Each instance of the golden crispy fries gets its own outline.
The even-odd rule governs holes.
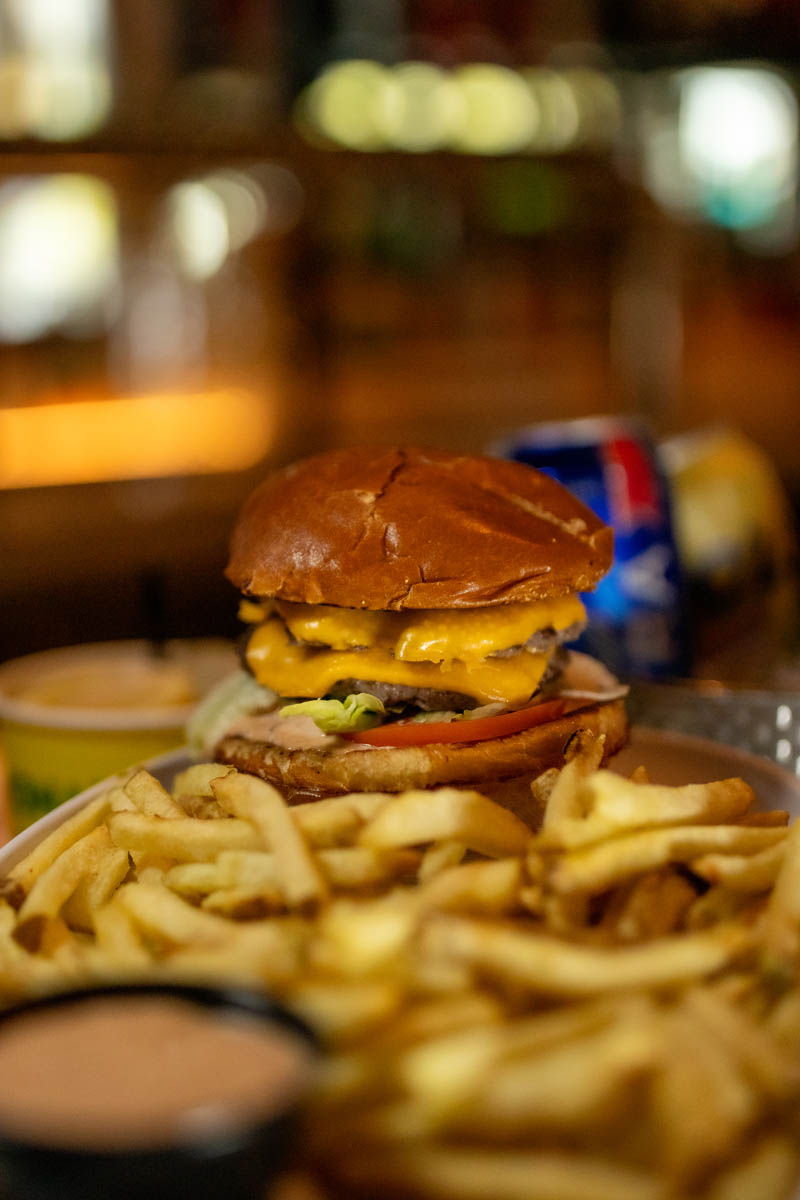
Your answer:
[[[125,811],[138,811],[137,807],[122,786],[112,788],[107,792],[106,797],[110,811],[114,812]]]
[[[265,845],[273,851],[278,885],[290,907],[299,907],[306,904],[323,902],[329,895],[327,882],[299,826],[292,817],[291,811],[275,788],[260,779],[236,773],[232,773],[212,782],[212,788],[218,801],[236,817],[250,821],[259,832]]]
[[[140,813],[121,812],[112,815],[108,822],[113,842],[121,848],[132,851],[141,851],[181,862],[205,861],[226,850],[251,850],[263,848],[263,839],[255,828],[247,821],[232,819],[209,821],[186,817],[165,820]]]
[[[763,1137],[749,1154],[714,1182],[707,1194],[706,1200],[788,1200],[794,1191],[800,1162],[797,1146],[789,1138],[770,1135]]]
[[[174,797],[180,802],[184,796],[203,796],[213,799],[212,782],[230,773],[234,769],[221,764],[215,764],[201,763],[193,765],[176,775],[172,787]]]
[[[689,881],[670,866],[639,877],[626,887],[619,888],[608,905],[601,926],[608,931],[614,941],[630,942],[665,936],[679,927],[688,910],[697,898],[697,891]]]
[[[423,947],[430,953],[451,957],[470,964],[518,988],[544,995],[583,996],[636,987],[660,987],[678,984],[713,974],[742,953],[753,941],[747,930],[733,926],[716,928],[706,932],[678,935],[641,945],[610,949],[569,944],[544,935],[460,917],[437,916],[424,931]]]
[[[528,1056],[495,1066],[472,1095],[462,1101],[457,1110],[440,1122],[440,1127],[462,1134],[501,1140],[519,1137],[535,1129],[558,1130],[601,1128],[622,1115],[633,1098],[632,1083],[654,1065],[659,1047],[653,1029],[643,1024],[617,1023],[612,1027]]]
[[[224,809],[212,795],[198,794],[183,794],[178,798],[184,816],[205,820],[215,820],[228,816]]]
[[[752,855],[743,855],[711,853],[692,861],[691,866],[693,873],[713,884],[723,884],[732,891],[763,892],[769,890],[775,882],[785,854],[785,839]]]
[[[64,984],[141,976],[181,980],[224,979],[270,989],[316,1027],[329,1053],[310,1104],[304,1153],[337,1193],[363,1200],[386,1194],[414,1200],[787,1200],[800,1167],[795,1118],[800,1096],[800,824],[787,832],[781,813],[759,814],[741,780],[672,789],[598,770],[603,742],[580,735],[569,742],[566,768],[543,774],[532,788],[545,822],[537,836],[506,809],[480,795],[451,788],[395,794],[352,794],[290,808],[269,784],[218,765],[202,764],[180,774],[171,794],[142,771],[63,825],[0,882],[0,1002],[5,1004]]]
[[[610,770],[595,771],[586,786],[592,814],[605,820],[615,828],[640,828],[644,826],[671,824],[708,824],[727,821],[745,814],[754,802],[754,794],[751,786],[738,778],[704,784],[669,787],[619,780]]]
[[[796,822],[787,835],[783,860],[775,884],[768,901],[764,918],[764,952],[772,970],[782,970],[796,966],[800,952],[800,822]]]
[[[156,937],[165,943],[177,945],[198,945],[203,946],[225,942],[230,936],[230,927],[226,921],[211,914],[202,912],[175,895],[159,883],[140,883],[134,885],[125,885],[118,891],[119,900],[137,927],[149,937]]]
[[[32,885],[46,869],[62,854],[77,841],[84,837],[103,821],[109,809],[108,794],[91,802],[55,829],[9,872],[9,878],[20,885],[25,893],[29,892]]]
[[[617,1013],[603,998],[557,1009],[505,1024],[493,1022],[490,1028],[478,1023],[459,1032],[443,1030],[438,1037],[434,1033],[424,1042],[408,1051],[399,1066],[400,1078],[408,1091],[419,1096],[420,1101],[439,1113],[457,1112],[465,1100],[478,1092],[499,1064],[574,1042],[609,1026]]]
[[[91,873],[83,876],[63,908],[63,915],[70,927],[88,931],[93,930],[94,914],[109,901],[129,872],[130,862],[127,852],[114,847],[109,843],[107,848],[98,855]]]
[[[393,796],[383,793],[354,793],[295,806],[292,812],[310,845],[317,847],[326,847],[352,844],[360,828],[378,812]]]
[[[422,887],[421,898],[423,903],[439,910],[461,911],[497,915],[516,911],[519,906],[518,898],[523,868],[521,859],[499,859],[486,862],[473,862],[452,867],[440,872]]]
[[[552,887],[558,892],[599,892],[643,872],[659,868],[669,863],[687,863],[707,853],[723,850],[736,854],[753,854],[785,839],[786,831],[781,828],[745,828],[728,825],[690,826],[636,832],[565,854],[554,864],[550,879]]]
[[[385,1193],[387,1186],[403,1195],[411,1194],[433,1200],[555,1200],[671,1200],[668,1184],[640,1170],[593,1157],[546,1150],[475,1149],[470,1147],[440,1146],[399,1141],[391,1151],[376,1152],[368,1147],[341,1159],[339,1175],[346,1186],[358,1189],[357,1194],[374,1197]]]
[[[451,839],[464,843],[470,850],[492,857],[503,857],[524,852],[530,839],[530,829],[510,812],[477,793],[448,788],[431,791],[410,791],[393,798],[382,807],[361,832],[359,840],[361,844],[377,847],[398,847]]]
[[[156,779],[143,770],[138,770],[124,785],[124,792],[138,810],[146,815],[167,819],[185,816],[182,807]]]
[[[36,916],[55,917],[73,893],[82,879],[94,870],[100,858],[111,847],[110,838],[106,826],[97,826],[73,844],[53,861],[45,871],[34,882],[19,912],[19,922],[24,922]]]
[[[656,1126],[661,1142],[661,1157],[668,1173],[685,1184],[695,1179],[712,1162],[732,1155],[739,1145],[743,1130],[759,1114],[756,1094],[716,1040],[709,1037],[705,1028],[698,1028],[685,1011],[676,1009],[664,1017],[664,1034],[669,1051],[653,1080],[653,1097]]]
[[[425,850],[418,871],[418,882],[425,883],[446,868],[459,864],[465,856],[467,848],[463,842],[452,840],[435,842]]]
[[[572,787],[569,805],[564,801],[554,817],[548,812],[536,844],[549,847],[576,848],[598,842],[622,831],[666,826],[711,824],[730,820],[746,813],[754,800],[752,788],[739,778],[701,785],[666,787],[623,780],[608,770],[596,770],[588,778],[581,774],[574,761],[564,769],[551,799],[559,800],[565,778]]]

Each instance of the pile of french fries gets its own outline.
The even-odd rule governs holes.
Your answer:
[[[178,776],[170,793],[142,770],[72,817],[47,837],[0,884],[0,993],[6,1004],[53,987],[134,976],[243,982],[268,988],[311,1023],[327,1048],[306,1117],[305,1154],[332,1195],[420,1197],[441,1200],[787,1200],[800,1172],[800,822],[789,828],[786,813],[758,812],[752,790],[739,779],[682,787],[655,786],[639,770],[628,780],[601,769],[602,743],[582,734],[573,739],[565,768],[543,774],[533,787],[546,815],[538,832],[480,794],[456,790],[349,795],[290,808],[270,785],[221,765],[196,765]]]

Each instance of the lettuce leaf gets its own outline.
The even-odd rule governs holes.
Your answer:
[[[330,699],[314,699],[287,705],[281,709],[281,716],[303,715],[311,717],[322,732],[332,734],[337,733],[354,732],[371,728],[380,722],[380,718],[385,715],[384,705],[378,698],[368,693],[355,693],[347,696],[344,700]]]
[[[194,751],[201,754],[209,754],[226,733],[229,727],[240,717],[255,711],[269,710],[274,707],[279,697],[275,692],[258,684],[251,674],[243,670],[238,670],[226,676],[203,698],[190,717],[186,727],[187,742]]]

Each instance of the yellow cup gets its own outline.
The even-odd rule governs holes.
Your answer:
[[[0,665],[0,733],[8,770],[12,831],[16,833],[71,796],[103,778],[184,743],[184,726],[195,704],[214,682],[236,666],[231,644],[215,639],[186,639],[166,643],[163,654],[155,655],[147,642],[133,641],[76,646],[37,653]]]

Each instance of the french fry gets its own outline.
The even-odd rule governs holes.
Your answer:
[[[315,847],[328,847],[352,844],[359,829],[379,811],[393,796],[385,793],[351,793],[338,797],[328,798],[295,806],[292,810],[295,819],[310,844]]]
[[[0,886],[0,1004],[56,987],[106,979],[223,980],[269,989],[317,1028],[329,1054],[309,1103],[305,1145],[322,1175],[354,1200],[393,1195],[416,1200],[787,1200],[800,1166],[794,1143],[800,1081],[800,834],[785,827],[783,813],[755,813],[747,786],[736,780],[676,790],[600,771],[603,743],[581,734],[567,746],[567,768],[542,775],[532,789],[548,812],[537,836],[508,811],[478,794],[445,787],[426,792],[351,794],[289,808],[271,786],[219,764],[196,765],[176,779],[172,795],[141,772],[44,841]]]
[[[765,959],[771,971],[781,972],[796,966],[800,953],[800,822],[795,822],[787,835],[783,860],[773,888],[768,899],[764,919],[763,943]]]
[[[564,1007],[504,1024],[493,1022],[489,1028],[484,1024],[454,1032],[445,1030],[408,1051],[397,1069],[404,1088],[441,1114],[458,1110],[468,1098],[476,1093],[501,1063],[518,1058],[552,1050],[593,1034],[609,1026],[616,1014],[613,1006],[601,999]]]
[[[360,974],[365,975],[388,966],[398,960],[416,929],[420,911],[418,901],[410,902],[410,895],[397,891],[371,900],[339,899],[333,901],[322,915],[319,924],[320,940],[317,962],[321,968],[334,967],[345,977]]]
[[[91,873],[83,876],[63,908],[63,916],[71,927],[87,931],[92,931],[94,913],[107,903],[129,872],[130,862],[127,852],[114,847],[109,843],[104,852],[98,855]]]
[[[331,847],[317,851],[317,860],[330,885],[345,890],[356,890],[388,884],[395,880],[413,878],[419,866],[421,856],[413,850],[402,849],[385,851],[359,846],[349,847]]]
[[[9,872],[9,878],[20,885],[27,895],[37,878],[61,855],[76,842],[85,836],[102,823],[109,809],[109,797],[105,795],[89,803],[55,829]]]
[[[110,817],[108,824],[112,839],[117,846],[130,851],[141,851],[181,862],[206,861],[227,850],[255,850],[263,848],[263,839],[255,828],[248,821],[232,819],[209,821],[186,817],[167,820],[137,812],[118,812]]]
[[[769,890],[774,884],[783,861],[786,845],[784,839],[752,855],[709,853],[691,862],[691,869],[697,875],[713,884],[721,884],[732,890],[748,892],[763,892]]]
[[[270,785],[259,779],[238,774],[231,774],[211,782],[216,799],[235,816],[251,822],[260,834],[264,844],[274,852],[278,885],[291,908],[325,901],[329,894],[329,887],[300,828],[280,794]]]
[[[431,919],[423,934],[423,944],[428,951],[464,961],[516,987],[541,995],[564,996],[586,996],[616,989],[675,985],[714,974],[752,945],[752,935],[734,925],[691,934],[676,935],[640,945],[611,948],[572,945],[544,935],[461,917],[438,915]]]
[[[437,909],[498,915],[515,911],[519,906],[518,895],[522,877],[522,860],[512,858],[466,863],[441,871],[421,888],[421,901],[425,906]]]
[[[595,771],[587,786],[592,814],[605,820],[616,829],[640,828],[644,826],[672,824],[710,824],[732,820],[746,814],[754,801],[754,794],[751,786],[738,777],[711,783],[670,787],[620,780],[607,770]]]
[[[101,824],[73,843],[56,858],[50,864],[34,882],[18,914],[18,920],[21,924],[37,916],[55,917],[73,893],[82,879],[94,870],[102,854],[108,851],[111,844],[107,828]]]
[[[532,1132],[601,1129],[620,1119],[634,1096],[631,1084],[654,1067],[659,1047],[655,1029],[643,1024],[617,1023],[611,1027],[534,1054],[495,1066],[473,1093],[442,1123],[445,1129],[465,1135],[482,1136],[490,1140],[516,1139]]]
[[[184,812],[181,806],[154,777],[144,770],[138,770],[124,785],[124,792],[138,810],[146,815],[166,819],[184,817]]]
[[[198,794],[181,794],[178,799],[182,810],[185,816],[203,820],[215,820],[226,817],[227,813],[212,795]]]
[[[613,939],[622,942],[631,942],[664,936],[678,928],[690,907],[697,898],[697,891],[689,881],[669,866],[637,878],[625,887],[618,889],[603,916],[602,926],[609,931]]]
[[[403,992],[396,982],[379,980],[347,983],[311,979],[291,989],[288,994],[292,1007],[330,1042],[338,1044],[366,1035],[381,1026],[397,1012],[403,1000]]]
[[[736,778],[707,784],[669,787],[624,780],[608,770],[596,770],[587,778],[576,773],[571,813],[565,806],[562,813],[546,821],[536,843],[543,846],[575,849],[603,841],[622,831],[628,831],[688,825],[704,825],[731,820],[747,812],[753,801],[753,789],[742,780]],[[560,788],[569,768],[565,768],[556,788]]]
[[[546,1200],[669,1200],[669,1184],[655,1175],[599,1158],[539,1149],[493,1150],[411,1143],[381,1153],[367,1148],[336,1161],[335,1176],[346,1186],[359,1188],[359,1195],[375,1196],[383,1194],[387,1187],[433,1200]]]
[[[114,964],[114,971],[121,972],[148,967],[152,962],[152,956],[147,950],[138,930],[126,908],[115,899],[93,912],[93,922],[97,948],[103,952],[108,962]]]
[[[179,803],[184,796],[203,796],[213,800],[212,781],[232,772],[233,768],[217,763],[197,763],[176,774],[172,787],[173,796]]]
[[[195,945],[204,946],[221,944],[230,939],[230,926],[224,919],[198,910],[160,884],[139,883],[135,885],[124,885],[117,893],[119,900],[135,924],[146,936],[158,938],[165,943],[173,945]]]
[[[212,913],[238,920],[249,919],[283,911],[285,907],[282,895],[278,888],[264,885],[255,888],[239,887],[228,887],[214,890],[203,898],[201,905],[203,911]]]
[[[711,1186],[707,1194],[707,1200],[788,1200],[794,1191],[800,1165],[797,1147],[789,1137],[777,1135],[768,1135],[761,1138],[755,1147],[743,1159],[722,1173]]]
[[[716,990],[699,986],[688,989],[685,996],[686,1009],[697,1022],[698,1027],[706,1030],[709,1038],[716,1040],[723,1046],[733,1062],[737,1063],[745,1076],[767,1097],[784,1099],[800,1091],[800,1066],[788,1059],[764,1028],[756,1025],[737,1007]]]
[[[418,872],[418,881],[422,884],[428,881],[445,868],[457,865],[462,861],[466,853],[466,845],[462,842],[451,840],[446,840],[435,842],[424,851]]]
[[[551,886],[558,892],[600,892],[637,874],[659,868],[671,862],[689,862],[705,854],[722,850],[737,854],[753,854],[783,840],[787,836],[782,828],[746,828],[728,825],[688,826],[654,830],[638,831],[564,854],[554,865],[550,877]]]
[[[695,1179],[713,1163],[733,1153],[739,1144],[743,1129],[759,1115],[757,1094],[746,1082],[723,1046],[703,1028],[698,1028],[683,1009],[676,1008],[664,1018],[665,1053],[662,1068],[652,1080],[656,1128],[661,1138],[663,1163],[671,1176],[685,1182]]]
[[[376,847],[409,847],[433,841],[451,839],[464,843],[469,849],[491,857],[503,857],[524,852],[530,839],[530,830],[509,811],[477,793],[448,788],[429,791],[407,791],[388,801],[366,825],[359,836],[360,844]]]

